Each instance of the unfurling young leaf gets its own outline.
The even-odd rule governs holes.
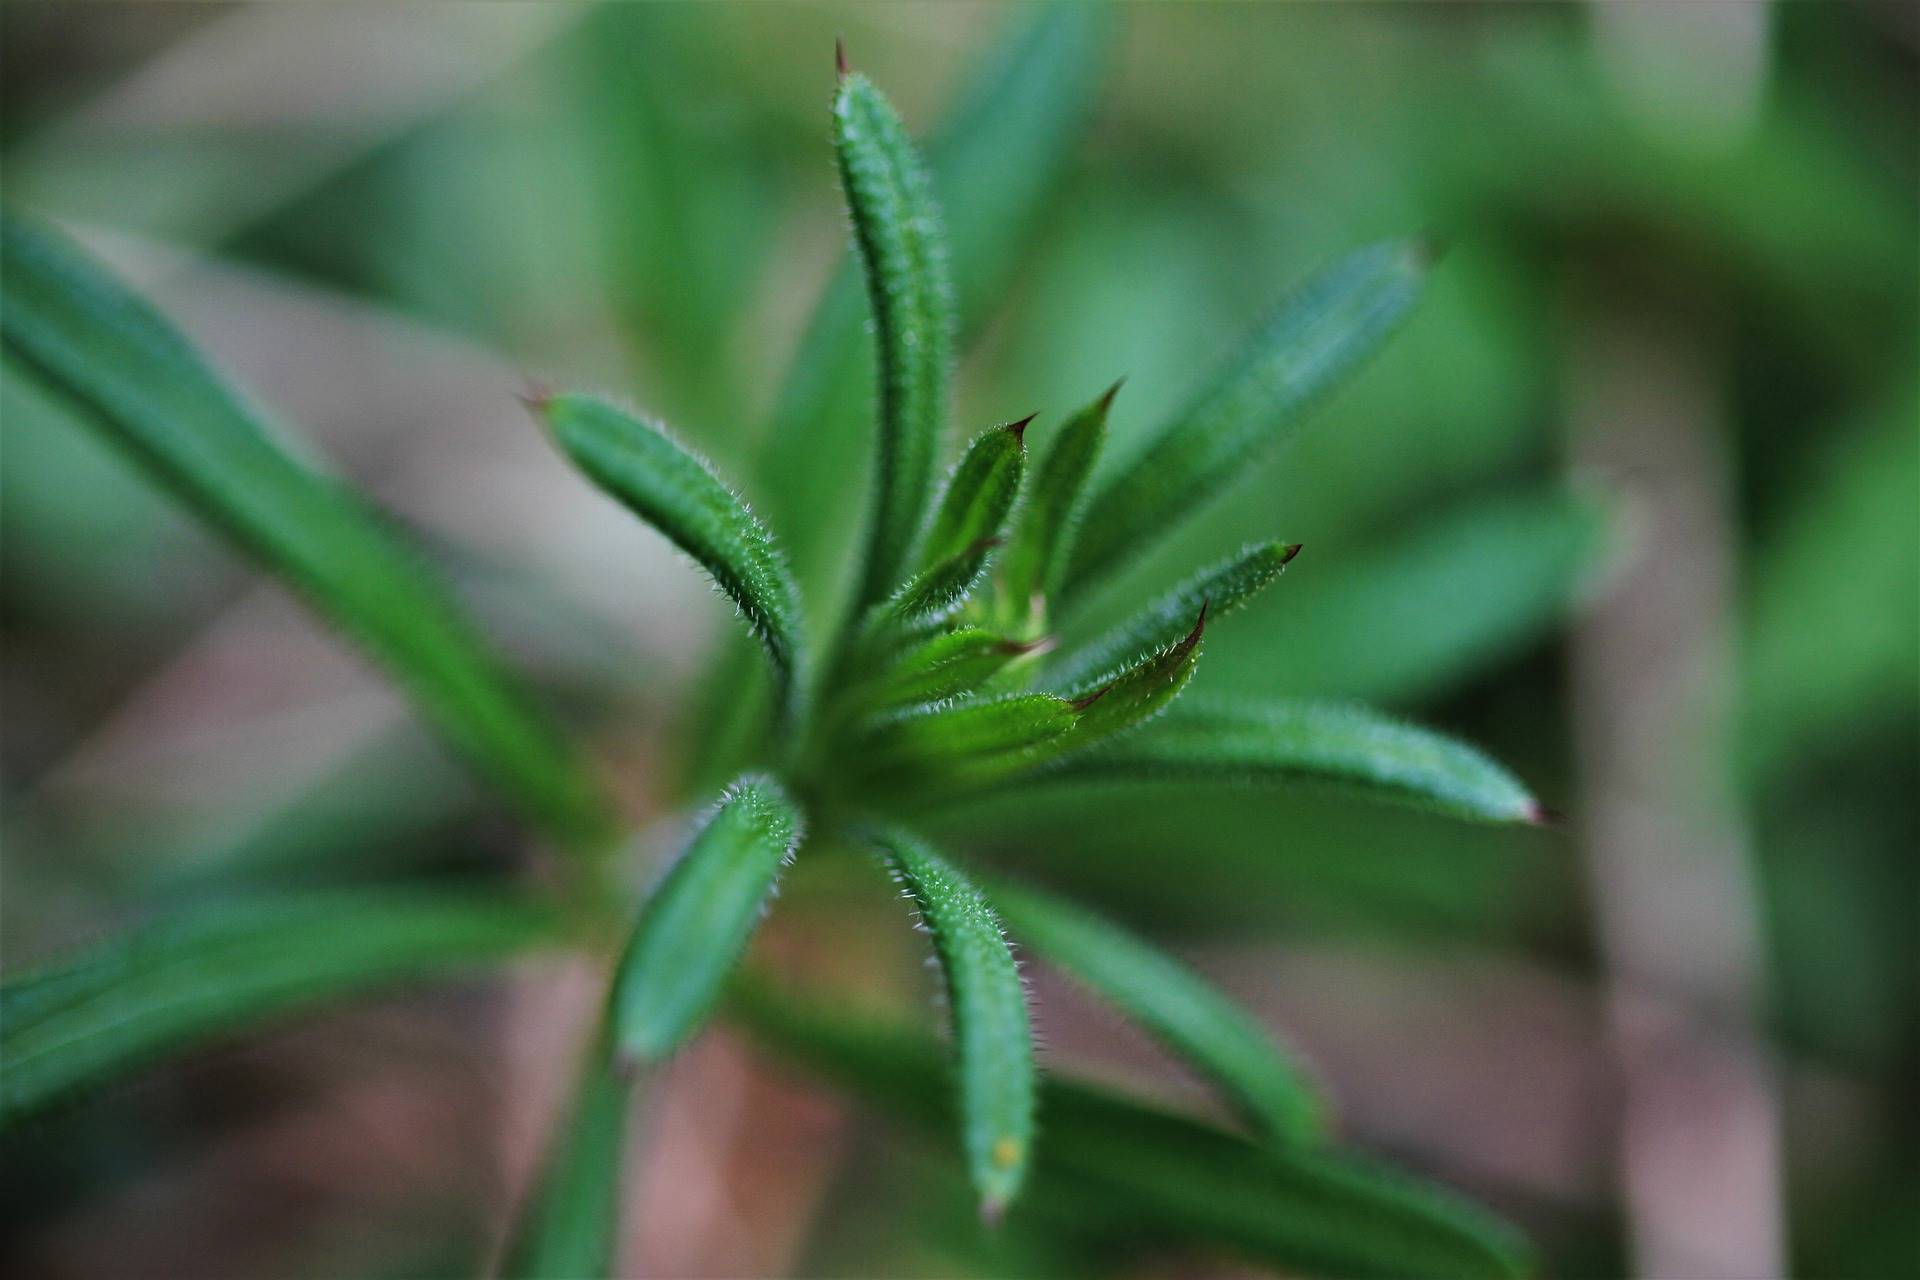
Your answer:
[[[1056,659],[1045,675],[1045,686],[1081,698],[1149,655],[1175,642],[1188,630],[1204,605],[1215,622],[1235,610],[1277,578],[1300,550],[1299,544],[1272,543],[1250,546],[1215,567],[1203,571],[1097,639]]]
[[[945,425],[952,358],[953,292],[943,230],[928,179],[897,114],[866,76],[843,74],[833,107],[834,144],[876,326],[879,367],[879,423],[873,522],[857,604],[879,600],[899,583],[912,559],[930,498]]]
[[[1019,643],[983,628],[967,627],[940,633],[904,651],[878,673],[854,686],[854,695],[869,705],[884,707],[913,702],[931,702],[981,687],[1015,660],[1042,652],[1046,642]]]
[[[780,785],[765,776],[747,776],[730,786],[687,848],[646,902],[619,965],[610,998],[610,1021],[617,1050],[623,1057],[642,1062],[658,1061],[672,1052],[701,1025],[746,946],[773,892],[780,868],[795,852],[803,830],[799,810]]]
[[[1018,493],[1025,462],[1024,434],[1032,416],[988,430],[973,442],[953,471],[925,539],[920,559],[923,571],[962,555],[970,548],[999,537]]]
[[[534,405],[567,455],[606,492],[662,532],[703,567],[740,610],[767,653],[790,721],[802,689],[801,650],[803,627],[798,593],[767,528],[703,461],[670,438],[662,429],[597,398],[570,395],[540,399]]]
[[[1262,1136],[1286,1144],[1314,1143],[1325,1135],[1324,1103],[1315,1087],[1253,1018],[1189,968],[1121,928],[1076,905],[1024,886],[996,880],[991,886],[992,898],[1016,941],[1086,983],[1207,1076]]]
[[[1028,754],[1072,733],[1079,715],[1071,703],[1054,695],[1031,693],[913,707],[879,716],[865,731],[855,750],[873,776],[895,777],[961,778],[1013,767]]]
[[[1088,482],[1105,439],[1108,415],[1122,383],[1116,381],[1106,392],[1071,417],[1058,431],[1035,475],[1030,497],[1002,558],[1000,571],[1005,595],[1011,608],[1021,616],[1031,616],[1035,599],[1042,601],[1041,617],[1044,621],[1044,601],[1056,592],[1070,556],[1077,522],[1084,508]]]
[[[613,1274],[619,1235],[628,1119],[635,1087],[631,1073],[623,1069],[603,1026],[588,1051],[564,1118],[553,1129],[553,1140],[532,1195],[523,1207],[499,1271],[501,1280],[551,1280],[555,1277],[599,1277]]]
[[[1380,345],[1417,299],[1432,253],[1424,242],[1394,241],[1361,249],[1320,273],[1284,301],[1208,389],[1160,429],[1147,446],[1094,496],[1075,547],[1065,591],[1075,594],[1143,548],[1228,485],[1247,464],[1288,436],[1309,406]]]
[[[609,812],[598,784],[501,669],[442,581],[388,522],[339,481],[299,458],[214,374],[178,331],[146,303],[56,235],[0,213],[0,271],[7,291],[0,326],[7,352],[74,403],[107,438],[260,563],[289,582],[308,602],[384,664],[449,742],[528,812],[578,848],[598,848],[612,832]]]
[[[1025,1176],[1033,1143],[1036,1081],[1031,1032],[1023,985],[1014,959],[990,906],[965,875],[923,842],[901,831],[875,834],[873,841],[914,902],[932,939],[945,980],[959,1073],[961,1124],[970,1173],[982,1201],[982,1216],[995,1220],[1018,1191]]]
[[[1191,677],[1198,659],[1207,619],[1208,603],[1203,600],[1191,627],[1184,636],[1145,657],[1106,683],[1082,695],[1074,704],[1080,715],[1070,740],[1061,744],[1063,754],[1076,751],[1155,717],[1175,699]]]
[[[139,927],[61,966],[9,980],[0,990],[0,1124],[161,1056],[252,1027],[274,1016],[406,981],[445,974],[561,939],[555,916],[522,900],[396,890],[317,893],[281,899],[231,902]]]
[[[1513,775],[1471,746],[1359,707],[1323,703],[1201,700],[1189,697],[1144,731],[1086,753],[1066,763],[1058,776],[1085,779],[1172,777],[1231,781],[1322,783],[1382,800],[1476,821],[1540,823],[1545,812]]]

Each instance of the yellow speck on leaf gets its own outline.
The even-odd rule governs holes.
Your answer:
[[[1007,1168],[1013,1166],[1020,1157],[1022,1149],[1021,1142],[1011,1137],[1002,1137],[995,1142],[992,1151],[992,1158],[998,1167]]]

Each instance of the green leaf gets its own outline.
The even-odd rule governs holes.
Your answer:
[[[1117,674],[1140,663],[1144,658],[1177,642],[1204,608],[1213,621],[1235,610],[1277,578],[1298,552],[1300,545],[1275,542],[1250,546],[1171,591],[1122,624],[1092,642],[1057,659],[1044,677],[1047,687],[1081,697],[1116,678]]]
[[[970,1173],[982,1200],[982,1214],[990,1221],[997,1218],[1021,1187],[1032,1151],[1036,1082],[1031,1029],[1019,971],[990,906],[964,874],[919,839],[898,831],[876,835],[873,841],[918,908],[944,974],[958,1064],[961,1124]]]
[[[867,603],[885,596],[903,577],[913,555],[932,490],[936,461],[943,441],[952,358],[953,292],[943,230],[928,178],[897,114],[864,75],[844,74],[833,107],[834,141],[845,195],[865,273],[876,332],[879,367],[879,421],[875,507],[859,602]]]
[[[7,352],[79,406],[104,435],[251,556],[297,588],[309,602],[383,662],[449,742],[529,813],[578,846],[591,847],[612,831],[605,798],[589,774],[494,660],[441,581],[388,523],[350,490],[293,453],[221,382],[166,319],[56,236],[8,213],[0,216],[0,268],[7,285],[0,326]]]
[[[1186,635],[1147,656],[1103,685],[1083,695],[1072,704],[1079,713],[1073,734],[1053,745],[1051,755],[1066,756],[1152,719],[1179,695],[1191,677],[1198,661],[1208,610],[1203,604]]]
[[[877,637],[895,637],[952,615],[967,601],[984,578],[993,552],[1000,544],[996,538],[983,538],[946,560],[921,571],[899,587],[870,616],[866,636],[855,643],[867,643]]]
[[[852,754],[875,777],[945,782],[972,777],[984,771],[1009,768],[1048,743],[1072,734],[1079,716],[1071,703],[1053,695],[1033,693],[947,703],[930,703],[881,716],[864,729]]]
[[[954,469],[932,522],[920,556],[923,570],[965,554],[969,549],[998,538],[1018,494],[1025,461],[1024,432],[1032,416],[1025,419],[988,430],[975,440]]]
[[[1256,782],[1324,784],[1385,801],[1485,823],[1542,822],[1544,811],[1514,776],[1473,747],[1360,707],[1308,702],[1258,702],[1187,698],[1145,731],[1091,750],[1067,762],[1051,776],[1101,781],[1152,777],[1185,777]]]
[[[1058,431],[1037,473],[1030,497],[1000,565],[1005,597],[1014,609],[1039,614],[1039,625],[1044,626],[1045,601],[1057,591],[1070,555],[1078,521],[1084,509],[1088,482],[1104,443],[1109,412],[1122,383],[1116,382],[1101,396],[1071,417]]]
[[[1051,1076],[1041,1088],[1045,1133],[1035,1155],[1035,1181],[1119,1207],[1143,1248],[1171,1242],[1220,1246],[1285,1273],[1335,1277],[1522,1277],[1530,1271],[1528,1252],[1509,1227],[1457,1198],[1348,1155],[1257,1145],[1205,1125],[1077,1083]],[[861,1099],[928,1128],[952,1124],[950,1099],[938,1086],[938,1050],[921,1035],[851,1022],[844,1016],[776,997],[763,985],[741,984],[732,1007],[757,1037],[784,1056],[848,1089]]]
[[[597,398],[571,395],[544,399],[535,406],[568,456],[600,487],[659,530],[703,566],[740,611],[768,654],[780,691],[780,702],[791,717],[802,687],[801,650],[804,632],[798,593],[772,537],[760,521],[702,460],[670,438],[665,431]]]
[[[689,846],[645,904],[619,965],[611,997],[611,1022],[619,1052],[646,1063],[672,1054],[703,1022],[739,960],[772,895],[780,869],[794,854],[802,833],[802,815],[783,789],[769,777],[748,775],[728,788]]]
[[[317,893],[288,899],[237,901],[139,927],[54,970],[25,975],[0,986],[0,1122],[10,1122],[70,1092],[97,1085],[160,1056],[251,1027],[274,1016],[385,986],[448,973],[558,940],[552,916],[524,903],[495,898],[391,891]]]
[[[1087,983],[1206,1075],[1253,1126],[1269,1139],[1291,1144],[1316,1142],[1326,1134],[1325,1104],[1317,1089],[1253,1018],[1189,968],[1121,928],[1076,905],[1021,885],[996,880],[991,886],[992,899],[1016,940]]]
[[[946,217],[963,326],[974,329],[996,303],[1089,115],[1113,19],[1102,6],[1061,2],[1014,14],[978,66],[968,73],[956,103],[926,149],[935,196]],[[841,512],[848,509],[871,450],[867,423],[874,366],[860,286],[850,262],[835,275],[806,330],[781,392],[757,475],[770,521],[792,556],[810,598],[833,563]]]
[[[1208,389],[1159,430],[1147,446],[1096,493],[1075,548],[1065,590],[1076,594],[1218,494],[1261,453],[1281,443],[1298,425],[1307,409],[1384,340],[1416,301],[1432,254],[1423,242],[1394,241],[1363,248],[1317,275],[1282,303]]]
[[[912,702],[932,702],[974,690],[1006,668],[1014,659],[1037,653],[1045,646],[1041,643],[1023,644],[982,628],[965,627],[940,633],[902,652],[871,678],[855,686],[850,697],[876,707]]]
[[[623,1166],[634,1083],[615,1058],[609,1039],[602,1033],[589,1050],[567,1112],[555,1132],[535,1189],[522,1211],[500,1271],[502,1280],[551,1280],[555,1277],[595,1277],[613,1275],[621,1218]]]

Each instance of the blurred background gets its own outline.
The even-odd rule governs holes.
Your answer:
[[[1920,1254],[1920,448],[1920,19],[1900,3],[1121,5],[1054,17],[1059,47],[1030,49],[1085,106],[1028,152],[975,158],[956,200],[1034,204],[963,277],[962,430],[1040,410],[1039,431],[1122,375],[1115,450],[1154,427],[1286,288],[1347,248],[1427,230],[1449,246],[1416,318],[1290,449],[1103,598],[1089,624],[1255,535],[1306,544],[1282,585],[1209,637],[1202,686],[1366,698],[1481,743],[1569,817],[1558,831],[1483,830],[1306,797],[1112,792],[957,817],[950,840],[1077,893],[1180,949],[1298,1046],[1329,1084],[1348,1138],[1494,1205],[1534,1236],[1550,1275],[1912,1275]],[[612,392],[668,419],[791,530],[810,588],[828,590],[865,487],[860,474],[752,460],[796,393],[786,375],[846,243],[825,127],[836,34],[924,137],[940,133],[1033,15],[993,5],[15,4],[0,7],[0,170],[7,201],[59,221],[158,300],[251,396],[434,546],[489,627],[585,736],[645,830],[671,832],[724,608],[661,541],[596,496],[554,456],[512,396],[532,379]],[[521,865],[523,838],[357,659],[9,366],[3,372],[4,860],[0,958],[12,972],[150,911],[243,884],[501,876]],[[595,965],[546,962],[283,1026],[162,1069],[12,1137],[0,1184],[0,1255],[18,1276],[461,1275],[486,1257],[523,1185],[598,992]],[[1223,1258],[1103,1255],[1099,1240],[977,1230],[949,1147],[897,1134],[718,1031],[699,1042],[650,1100],[626,1264],[635,1274],[1235,1274]],[[867,918],[801,883],[783,900],[767,945],[823,972],[924,1002],[926,982],[884,887]],[[1201,1091],[1120,1022],[1042,969],[1033,971],[1048,1064],[1201,1107]],[[641,840],[636,884],[671,840]]]

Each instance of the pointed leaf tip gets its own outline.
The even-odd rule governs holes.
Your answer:
[[[554,398],[554,393],[550,386],[541,380],[529,378],[521,390],[514,393],[515,398],[532,413],[538,416],[543,416],[546,409]]]
[[[1301,551],[1303,544],[1295,543],[1286,545],[1283,549],[1280,563],[1283,567],[1289,564]]]
[[[838,80],[844,80],[850,72],[843,39],[836,36],[835,45],[835,59],[836,75]]]
[[[1122,375],[1114,381],[1111,385],[1102,395],[1099,402],[1102,414],[1109,411],[1114,401],[1127,379],[1127,375]]]
[[[1523,814],[1523,820],[1534,826],[1551,830],[1563,830],[1569,825],[1569,818],[1564,812],[1540,804],[1536,801],[1529,804]]]
[[[1037,413],[1033,413],[1017,421],[1006,424],[1004,429],[1015,436],[1024,446],[1024,435],[1027,428],[1033,420],[1037,417]]]

